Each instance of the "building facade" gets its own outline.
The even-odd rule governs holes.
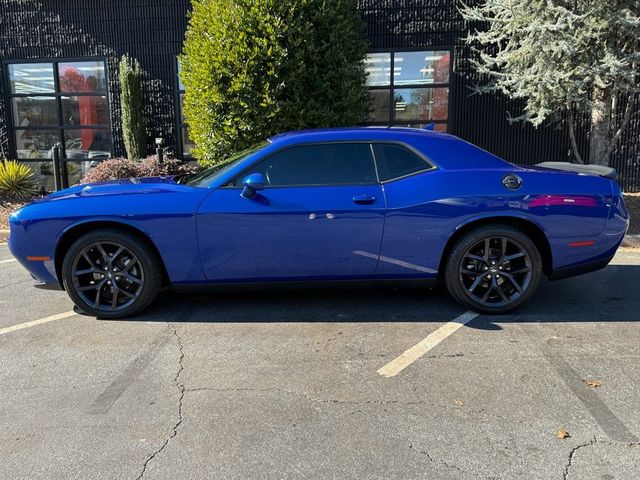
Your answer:
[[[120,117],[117,63],[125,52],[139,60],[145,73],[146,116],[150,152],[155,137],[163,137],[180,157],[189,157],[191,144],[180,110],[183,88],[178,77],[178,60],[187,23],[189,0],[0,0],[0,96],[0,131],[4,155],[31,163],[46,184],[51,184],[51,149],[55,143],[64,144],[66,155],[77,167],[70,170],[71,182],[99,159],[124,155]],[[571,161],[571,150],[567,130],[556,125],[534,128],[529,125],[508,123],[508,115],[521,111],[522,106],[499,95],[473,95],[474,72],[469,63],[470,52],[463,42],[466,31],[455,0],[357,0],[357,6],[366,24],[370,47],[367,63],[373,108],[367,124],[422,126],[434,122],[436,129],[450,132],[517,164],[532,164],[544,161]],[[611,161],[621,174],[621,185],[628,191],[640,190],[640,124],[636,121],[631,123]],[[586,129],[578,131],[578,141],[584,156],[589,151]]]

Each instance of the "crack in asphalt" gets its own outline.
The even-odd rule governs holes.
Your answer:
[[[588,442],[577,445],[572,448],[569,454],[568,461],[565,467],[563,474],[563,480],[568,480],[569,471],[573,463],[574,456],[579,449],[597,444],[597,439],[595,434],[592,439]]]
[[[184,359],[184,350],[181,338],[176,328],[167,323],[167,327],[172,330],[173,334],[176,339],[179,348],[178,369],[174,378],[174,382],[180,393],[178,401],[178,418],[171,432],[159,448],[147,458],[142,467],[141,474],[136,478],[139,480],[145,475],[148,464],[159,454],[166,448],[169,443],[177,434],[179,428],[183,421],[183,415],[184,397],[186,389],[183,383],[181,383],[180,376],[184,369],[183,361]]]
[[[571,467],[574,463],[574,457],[578,450],[587,447],[593,446],[597,444],[614,446],[623,447],[635,448],[640,447],[640,442],[620,442],[608,440],[598,440],[594,434],[592,439],[587,442],[579,444],[572,448],[569,454],[568,461],[566,465],[563,474],[563,480],[567,480],[569,477],[569,471]]]

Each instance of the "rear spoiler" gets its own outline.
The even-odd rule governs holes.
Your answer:
[[[614,168],[598,165],[589,165],[577,164],[566,162],[544,162],[536,164],[536,166],[552,169],[600,176],[615,180],[617,177],[617,173]]]

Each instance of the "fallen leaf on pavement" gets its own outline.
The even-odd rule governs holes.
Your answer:
[[[465,404],[464,400],[458,399],[457,398],[454,402],[455,405],[460,406],[464,406]]]
[[[588,386],[595,388],[599,387],[603,384],[602,383],[594,379],[583,379],[583,382]]]
[[[558,438],[563,439],[570,437],[570,434],[564,428],[560,428],[557,432],[556,435]]]

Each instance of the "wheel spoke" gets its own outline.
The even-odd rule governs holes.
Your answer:
[[[104,284],[105,283],[101,282],[100,286],[97,290],[96,296],[95,298],[94,307],[97,308],[100,306],[102,288]]]
[[[509,299],[504,292],[501,287],[497,282],[495,282],[496,284],[495,289],[498,293],[504,302],[509,302]]]
[[[481,256],[476,255],[467,253],[464,258],[467,259],[469,259],[480,262],[485,263],[485,259]]]
[[[96,247],[100,253],[103,258],[105,262],[105,264],[109,263],[110,260],[108,255],[104,249],[104,248],[101,243],[97,243],[96,246]]]
[[[90,268],[76,271],[75,270],[74,275],[77,276],[82,275],[90,273],[100,273],[100,272],[97,268],[93,267]]]
[[[512,275],[530,272],[531,271],[531,267],[527,266],[514,270],[510,270],[509,269],[508,274]]]
[[[110,262],[113,263],[115,262],[117,258],[121,253],[125,251],[125,248],[121,246],[120,246],[116,252],[110,257]]]
[[[82,256],[89,265],[94,268],[98,268],[96,263],[90,258],[86,251],[82,251]]]
[[[484,242],[484,249],[483,262],[484,260],[487,264],[489,262],[490,246],[490,238],[486,238]]]
[[[492,278],[491,284],[490,286],[485,293],[481,300],[482,303],[486,303],[491,293],[494,289],[496,285],[496,282],[494,278]]]
[[[504,257],[502,260],[503,263],[516,259],[520,258],[525,257],[525,253],[521,252],[520,252]]]
[[[119,294],[120,289],[116,286],[112,286],[112,296],[111,309],[114,310],[117,308],[117,302]]]
[[[125,273],[129,272],[131,268],[137,264],[138,262],[137,258],[135,256],[131,256],[131,258],[129,262],[128,262],[120,273]]]
[[[139,285],[143,284],[142,280],[139,279],[128,273],[125,273],[119,272],[118,275],[119,276]]]
[[[126,290],[121,288],[119,291],[126,296],[133,299],[137,298],[137,295],[134,294],[129,292]]]
[[[106,280],[101,280],[101,281],[97,283],[91,284],[85,286],[77,287],[76,290],[80,292],[85,291],[99,289],[106,283]]]
[[[522,288],[510,273],[503,273],[504,278],[506,278],[513,286],[517,291],[520,294],[524,293]]]
[[[481,282],[483,277],[481,276],[483,275],[478,275],[468,290],[469,293],[472,294]]]
[[[502,237],[501,240],[501,254],[499,262],[503,261],[502,260],[506,255],[507,249],[507,245],[508,241],[506,237]]]

